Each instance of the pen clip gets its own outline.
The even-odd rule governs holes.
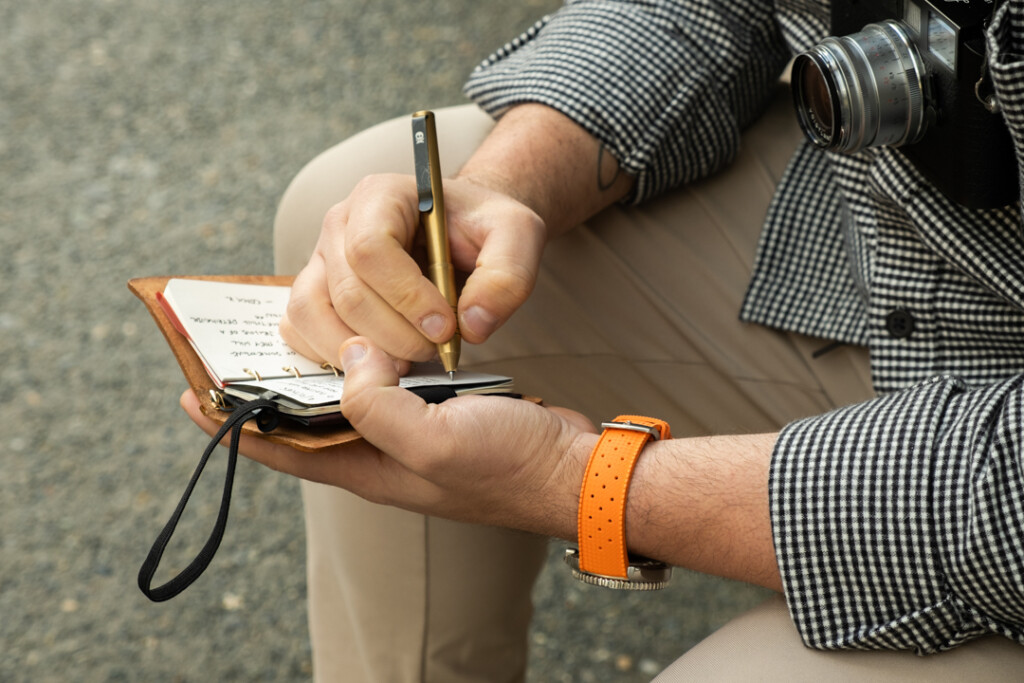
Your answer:
[[[418,208],[421,213],[428,213],[434,209],[433,184],[433,177],[431,162],[430,145],[436,145],[436,135],[432,113],[424,110],[413,115],[412,121],[414,160],[414,165],[418,196]]]

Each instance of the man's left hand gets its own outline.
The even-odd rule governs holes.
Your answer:
[[[596,428],[580,413],[505,397],[465,396],[430,405],[411,392],[398,387],[398,374],[391,358],[365,338],[355,337],[342,346],[341,361],[345,371],[345,391],[340,410],[364,438],[318,453],[306,453],[253,436],[243,435],[239,452],[270,467],[301,478],[344,488],[370,501],[455,520],[511,527],[562,538],[575,538],[578,492],[589,454],[597,440]],[[196,423],[212,436],[220,426],[200,413],[195,395],[189,390],[181,397],[182,406]]]

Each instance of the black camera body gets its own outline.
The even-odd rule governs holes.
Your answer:
[[[1018,170],[1012,142],[1001,113],[990,111],[975,91],[985,67],[985,26],[993,11],[992,0],[965,0],[938,2],[923,0],[833,0],[830,37],[795,59],[792,79],[794,99],[801,127],[817,146],[835,151],[853,153],[869,146],[898,145],[916,168],[948,198],[971,208],[988,208],[1006,205],[1019,199]]]

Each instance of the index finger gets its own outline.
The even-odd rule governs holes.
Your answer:
[[[449,339],[455,332],[455,317],[450,307],[435,285],[424,275],[420,267],[409,253],[415,235],[419,227],[419,217],[414,186],[411,178],[403,178],[400,188],[397,184],[390,189],[381,187],[363,201],[353,206],[349,216],[349,227],[345,240],[345,257],[352,270],[388,308],[396,312],[412,328],[431,342],[436,343]],[[374,339],[384,339],[371,332],[375,324],[357,310],[350,310],[346,319],[354,329]],[[402,200],[394,201],[399,189]],[[375,306],[365,306],[366,311],[374,310]]]
[[[301,354],[309,358],[334,364],[337,350],[346,339],[355,335],[336,313],[330,298],[324,262],[320,254],[315,253],[308,264],[295,278],[285,314],[281,321],[280,330],[286,343]]]

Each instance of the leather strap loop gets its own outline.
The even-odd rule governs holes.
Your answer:
[[[636,461],[646,444],[652,439],[671,438],[669,426],[665,421],[643,416],[620,415],[611,423],[605,423],[603,432],[591,455],[583,481],[578,512],[579,567],[584,572],[602,576],[626,579],[628,564],[627,548],[625,538],[625,511],[628,489]]]

